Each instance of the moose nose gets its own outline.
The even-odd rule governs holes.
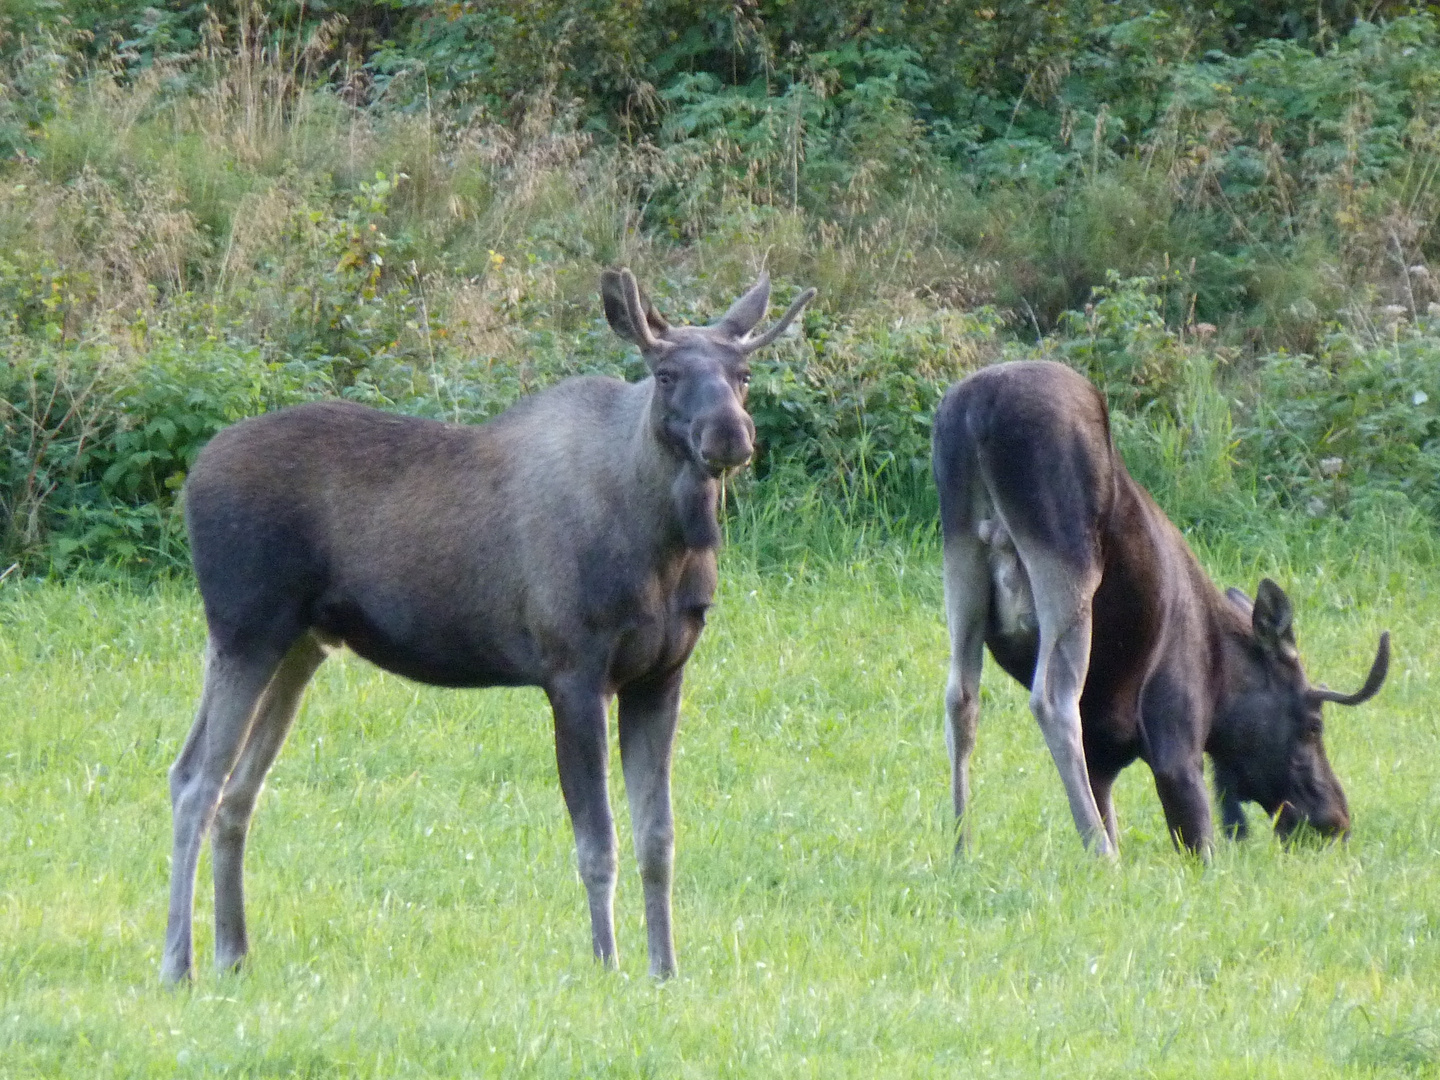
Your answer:
[[[754,427],[748,416],[743,415],[728,422],[706,424],[702,429],[698,443],[698,454],[709,469],[716,473],[746,464],[752,456]]]
[[[1333,839],[1348,840],[1351,829],[1351,824],[1347,809],[1342,806],[1335,806],[1301,812],[1287,802],[1283,806],[1277,818],[1276,831],[1280,838],[1287,841],[1293,838],[1302,824],[1314,835],[1328,840]]]
[[[1313,821],[1313,825],[1320,834],[1328,838],[1338,838],[1342,840],[1348,840],[1351,828],[1351,824],[1348,815],[1344,810],[1337,809]]]
[[[1314,828],[1324,836],[1330,838],[1348,839],[1351,828],[1348,804],[1342,789],[1332,774],[1325,795],[1317,809],[1309,815]]]

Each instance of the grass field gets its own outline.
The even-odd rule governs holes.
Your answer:
[[[1263,826],[1202,869],[1172,851],[1145,766],[1129,769],[1118,788],[1122,861],[1098,866],[1083,854],[1024,695],[990,664],[976,766],[976,855],[952,862],[940,714],[946,651],[935,559],[910,557],[801,575],[752,571],[736,556],[725,567],[718,606],[691,665],[676,770],[678,979],[658,986],[646,977],[638,874],[624,853],[617,908],[621,971],[597,970],[554,767],[548,716],[539,691],[445,692],[414,687],[351,658],[332,660],[319,674],[258,809],[249,856],[252,966],[240,977],[212,973],[208,857],[197,904],[199,979],[177,993],[158,984],[171,825],[164,773],[187,729],[199,687],[202,625],[196,596],[181,584],[146,591],[9,581],[0,586],[0,1076],[816,1076],[1310,1077],[1440,1075],[1440,724],[1433,703],[1440,674],[1440,589],[1422,574],[1344,565],[1280,570],[1298,604],[1301,645],[1313,678],[1348,690],[1361,681],[1381,627],[1395,632],[1391,682],[1372,705],[1331,713],[1328,744],[1356,821],[1348,846],[1282,849]],[[629,845],[617,762],[611,779],[625,853]]]

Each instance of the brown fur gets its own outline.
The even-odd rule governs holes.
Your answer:
[[[1350,824],[1345,797],[1325,755],[1320,726],[1321,701],[1356,704],[1378,691],[1388,664],[1388,636],[1384,636],[1364,691],[1342,696],[1309,686],[1295,649],[1289,600],[1274,582],[1262,581],[1254,604],[1237,592],[1223,596],[1210,581],[1177,529],[1128,473],[1114,447],[1103,397],[1086,379],[1057,363],[1021,362],[985,368],[950,389],[937,412],[933,458],[945,540],[947,612],[952,640],[952,669],[946,701],[955,813],[963,818],[969,797],[968,762],[974,741],[983,646],[1005,670],[1032,691],[1031,703],[1063,778],[1077,827],[1088,845],[1110,854],[1119,840],[1110,792],[1120,769],[1140,756],[1151,766],[1170,830],[1190,850],[1207,851],[1213,831],[1201,756],[1211,754],[1226,827],[1237,835],[1245,830],[1242,801],[1260,803],[1285,835],[1303,821],[1323,834],[1345,834]]]
[[[654,376],[634,385],[599,377],[571,378],[477,427],[386,414],[341,401],[307,404],[242,422],[219,434],[201,455],[186,485],[186,514],[209,631],[205,688],[195,725],[170,774],[176,846],[163,974],[173,980],[189,976],[195,864],[204,830],[215,824],[217,965],[233,968],[248,951],[243,912],[243,848],[254,801],[325,647],[343,644],[387,670],[443,686],[535,685],[545,688],[554,711],[557,761],[589,900],[595,954],[614,963],[615,832],[605,785],[607,703],[619,696],[620,743],[645,896],[652,974],[674,973],[669,901],[674,847],[668,774],[684,664],[698,638],[716,585],[718,475],[750,458],[755,427],[744,410],[747,353],[767,339],[748,336],[769,298],[764,278],[714,328],[668,327],[624,270],[602,280],[606,311],[617,332],[640,345]]]

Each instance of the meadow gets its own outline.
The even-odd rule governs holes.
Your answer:
[[[1440,674],[1435,577],[1358,543],[1347,556],[1259,563],[1235,550],[1208,556],[1226,583],[1275,574],[1296,598],[1301,646],[1313,679],[1346,688],[1361,680],[1379,629],[1392,629],[1396,652],[1389,683],[1375,703],[1331,715],[1327,746],[1350,800],[1356,829],[1348,845],[1281,847],[1252,807],[1252,838],[1222,845],[1207,867],[1174,852],[1145,766],[1131,767],[1117,787],[1122,859],[1103,866],[1083,854],[1024,693],[988,664],[975,777],[975,854],[953,860],[941,708],[946,652],[937,561],[925,545],[812,567],[758,570],[737,544],[726,554],[717,606],[689,669],[676,772],[678,978],[658,985],[645,976],[643,920],[617,764],[611,778],[622,842],[618,972],[594,965],[544,702],[538,691],[455,692],[419,688],[345,656],[322,667],[258,808],[249,853],[252,963],[240,976],[211,969],[208,858],[201,867],[196,983],[173,992],[157,979],[168,871],[169,815],[165,773],[188,727],[199,686],[203,621],[192,586],[179,580],[149,588],[9,579],[0,596],[0,1076],[911,1076],[1402,1077],[1440,1074],[1440,732],[1431,703]]]
[[[0,1076],[809,1076],[1440,1077],[1440,644],[1440,61],[1434,4],[1062,0],[753,2],[648,0],[151,4],[151,0],[7,0],[0,26]],[[196,983],[171,992],[157,978],[171,850],[166,774],[194,714],[204,630],[183,534],[180,496],[195,454],[225,424],[297,401],[341,397],[404,413],[475,423],[569,374],[642,375],[636,355],[605,327],[595,287],[603,268],[627,264],[675,322],[708,322],[765,268],[778,305],[816,285],[801,328],[755,362],[756,460],[730,490],[719,600],[689,669],[676,769],[678,979],[647,978],[642,911],[618,764],[610,783],[622,840],[618,972],[596,967],[540,692],[419,688],[343,656],[322,668],[261,800],[248,853],[252,964],[238,977],[212,972],[208,855],[200,870]],[[1069,363],[1105,389],[1124,459],[1228,585],[1274,576],[1291,592],[1311,679],[1354,688],[1387,627],[1396,649],[1389,682],[1375,702],[1331,715],[1327,742],[1356,826],[1347,845],[1281,847],[1252,807],[1253,835],[1201,865],[1173,851],[1147,769],[1134,765],[1116,787],[1122,859],[1112,867],[1085,856],[1024,693],[989,665],[975,766],[974,855],[955,860],[941,720],[946,654],[928,455],[931,417],[944,387],[986,362],[1039,355]]]

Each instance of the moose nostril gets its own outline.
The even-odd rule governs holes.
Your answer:
[[[717,469],[723,469],[741,466],[747,463],[750,457],[750,453],[747,449],[742,451],[727,453],[707,453],[703,455],[707,465]]]
[[[699,450],[700,455],[709,466],[716,468],[726,468],[744,465],[751,457],[753,444],[747,433],[741,430],[724,431],[711,428],[704,432],[700,441]]]

